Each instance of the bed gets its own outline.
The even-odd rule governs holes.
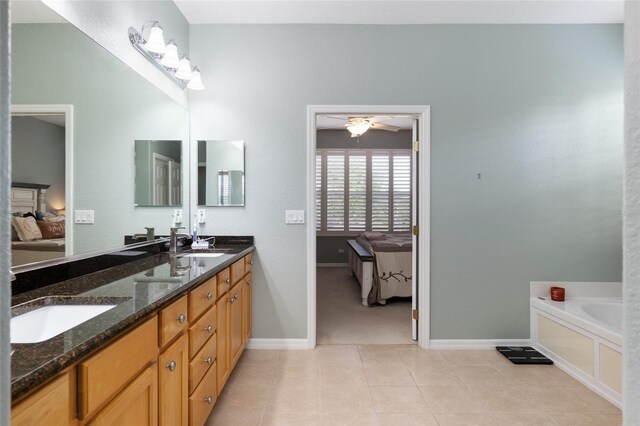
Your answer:
[[[46,218],[52,221],[44,220],[35,222],[41,224],[37,227],[40,232],[37,238],[32,237],[22,240],[19,232],[15,229],[16,225],[12,225],[13,229],[12,236],[12,266],[53,259],[65,256],[64,217],[51,215]],[[12,217],[24,218],[24,216],[29,214],[36,216],[37,212],[46,212],[47,208],[44,198],[49,185],[24,183],[12,183],[11,202],[11,209]],[[57,231],[47,233],[53,228]],[[40,231],[41,227],[45,229]]]
[[[412,293],[412,235],[408,233],[392,233],[386,234],[380,233],[366,232],[361,234],[354,240],[348,240],[350,272],[356,276],[361,286],[361,297],[363,306],[368,306],[376,303],[384,305],[390,297],[411,297]]]

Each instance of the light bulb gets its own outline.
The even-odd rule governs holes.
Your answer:
[[[180,60],[178,55],[177,46],[172,40],[167,43],[166,47],[166,51],[160,63],[167,68],[176,69],[178,68]]]
[[[202,90],[204,89],[204,85],[202,84],[200,72],[198,68],[194,67],[192,71],[192,75],[191,79],[186,87],[192,90]]]
[[[161,55],[165,53],[166,47],[163,36],[163,31],[162,27],[158,25],[157,20],[151,27],[148,40],[145,42],[143,46],[147,51]]]
[[[178,68],[175,74],[175,77],[182,80],[190,80],[192,76],[190,61],[186,56],[183,56],[179,62]]]

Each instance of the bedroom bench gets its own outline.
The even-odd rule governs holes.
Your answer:
[[[368,297],[373,285],[373,278],[374,256],[366,249],[355,240],[346,240],[349,247],[348,255],[348,259],[350,270],[350,274],[356,276],[361,286],[361,293],[362,303],[364,306],[368,306]]]

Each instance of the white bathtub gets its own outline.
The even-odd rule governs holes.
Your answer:
[[[576,283],[532,283],[530,303],[531,313],[531,336],[533,346],[550,358],[562,369],[619,407],[622,405],[622,308],[621,285],[620,291],[590,292],[587,286],[582,287]],[[565,302],[550,301],[548,286],[565,286],[568,295]],[[543,286],[534,289],[534,284]],[[570,297],[574,293],[579,297]],[[591,286],[598,283],[587,283]]]

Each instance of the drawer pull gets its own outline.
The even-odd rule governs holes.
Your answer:
[[[208,325],[206,328],[206,330],[208,333],[212,333],[213,329],[212,325]]]
[[[230,304],[231,303],[234,303],[238,298],[238,294],[235,294],[234,296],[229,299]]]
[[[206,296],[207,299],[210,300],[213,298],[213,294],[210,292],[208,292]]]
[[[225,283],[228,284],[230,283],[230,278],[226,278]]]
[[[174,372],[177,366],[177,365],[175,361],[171,361],[170,363],[166,364],[166,368],[170,370],[168,371]]]
[[[212,396],[207,396],[209,397],[205,398],[205,402],[210,405],[212,404],[213,400]]]
[[[186,321],[186,317],[185,315],[181,313],[177,318],[178,322],[182,324],[183,323]]]
[[[213,359],[212,356],[208,356],[205,360],[205,362],[209,365],[211,365],[213,363]]]

